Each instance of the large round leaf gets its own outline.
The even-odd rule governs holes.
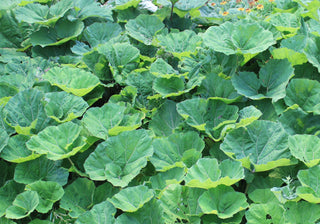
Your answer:
[[[27,142],[27,146],[29,150],[34,151],[40,154],[47,154],[48,159],[55,160],[60,160],[74,155],[83,148],[86,143],[85,141],[85,137],[81,136],[80,134],[82,127],[76,124],[71,122],[67,122],[59,125],[60,126],[52,126],[48,127],[42,131],[37,135],[31,137],[31,139]]]
[[[4,215],[6,211],[6,209],[12,205],[12,203],[18,194],[20,194],[24,189],[24,185],[20,184],[17,183],[12,180],[11,180],[7,182],[6,182],[4,186],[0,188],[0,217]]]
[[[148,189],[148,187],[139,185],[140,186],[129,187],[122,190],[111,198],[107,200],[112,203],[116,208],[120,209],[125,212],[135,212],[142,207],[142,206],[153,198],[154,194],[152,189]]]
[[[283,128],[280,123],[271,122],[271,121],[258,120],[243,128],[235,129],[228,133],[220,147],[228,156],[242,162],[242,165],[248,169],[250,169],[252,163],[255,171],[264,171],[272,169],[279,166],[291,165],[293,163],[290,159],[291,155],[288,146],[288,135]]]
[[[115,186],[125,187],[134,177],[138,175],[141,169],[147,165],[147,160],[153,153],[153,149],[151,144],[152,140],[146,130],[140,129],[142,130],[138,130],[123,132],[116,136],[108,138],[105,142],[100,143],[96,149],[87,159],[84,164],[85,169],[92,180],[107,180]]]
[[[113,224],[115,223],[115,219],[116,209],[110,202],[106,201],[103,202],[94,206],[91,210],[84,213],[80,215],[78,219],[76,220],[75,224],[85,224],[89,223],[94,224]]]
[[[168,137],[155,139],[153,142],[154,155],[150,159],[150,160],[157,170],[162,172],[170,169],[174,167],[190,167],[201,157],[201,153],[204,148],[204,143],[203,141],[196,132],[189,132],[185,133],[179,133],[173,134]]]
[[[300,201],[302,202],[289,202],[284,205],[284,206],[286,210],[284,214],[285,219],[285,223],[316,223],[316,221],[320,219],[320,206],[317,204],[312,204],[305,201]]]
[[[302,185],[297,188],[296,193],[298,196],[307,201],[313,203],[320,203],[320,191],[319,187],[320,175],[320,165],[307,169],[309,170],[301,170],[299,171],[297,176]]]
[[[99,85],[99,79],[91,73],[77,68],[65,67],[59,68],[61,67],[55,67],[46,72],[43,76],[43,78],[49,81],[53,86],[57,86],[63,90],[67,92],[71,93],[77,96],[83,96],[87,94],[92,91],[95,87]]]
[[[0,128],[0,152],[5,148],[9,141],[9,137],[7,133],[4,129]]]
[[[257,224],[257,223],[261,224],[280,223],[284,223],[284,218],[283,214],[284,212],[284,208],[278,203],[268,203],[264,204],[251,204],[249,210],[247,211],[245,216],[248,224]]]
[[[310,38],[307,40],[307,44],[304,50],[305,54],[306,54],[309,61],[312,64],[316,67],[317,67],[319,72],[320,72],[320,37],[318,36],[314,36],[316,37]]]
[[[275,43],[275,41],[271,32],[263,28],[257,23],[249,23],[243,20],[238,20],[240,21],[234,23],[226,22],[219,26],[212,26],[204,33],[203,37],[203,41],[206,46],[212,48],[216,51],[221,52],[228,55],[239,53],[246,54],[254,54],[262,52]]]

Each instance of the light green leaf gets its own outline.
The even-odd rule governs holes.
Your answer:
[[[270,20],[269,22],[279,30],[279,31],[284,32],[296,33],[300,28],[301,25],[300,20],[297,15],[290,13],[278,13],[270,15]]]
[[[84,164],[85,169],[87,174],[89,174],[90,178],[94,180],[107,180],[115,186],[125,187],[134,177],[138,175],[141,169],[147,165],[147,160],[153,153],[153,149],[151,145],[151,139],[146,130],[141,129],[138,130],[123,132],[116,136],[108,138],[107,140],[99,144],[95,151],[88,157]]]
[[[207,29],[203,36],[203,41],[206,46],[212,48],[216,51],[221,52],[228,55],[239,53],[244,54],[254,54],[262,52],[275,43],[275,41],[271,32],[263,28],[257,23],[249,23],[243,20],[238,20],[240,21],[234,23],[226,22],[219,26],[213,26]]]
[[[249,206],[247,202],[244,194],[239,192],[235,192],[233,188],[228,186],[221,185],[215,188],[210,189],[202,194],[199,199],[198,202],[201,209],[205,214],[216,214],[218,217],[223,219],[230,218],[235,214],[245,209]]]
[[[305,53],[307,57],[309,62],[317,68],[320,73],[320,38],[319,36],[315,36],[307,39],[307,44],[304,50],[304,54]]]
[[[0,129],[0,152],[6,147],[9,141],[9,136],[5,130],[1,128]],[[1,155],[2,159],[3,157],[3,152]]]
[[[317,219],[318,221],[320,217],[320,209],[319,205],[309,203],[305,201],[300,201],[302,202],[287,202],[284,206],[286,210],[284,214],[285,219],[285,223],[316,223]]]
[[[111,9],[107,6],[106,5],[102,5],[98,2],[94,0],[73,0],[75,8],[74,17],[70,16],[68,17],[72,20],[75,19],[76,21],[79,17],[82,20],[84,20],[91,17],[98,17],[109,21],[113,21]]]
[[[56,86],[69,93],[71,93],[77,96],[83,96],[87,94],[100,84],[99,79],[91,73],[77,68],[66,67],[58,68],[60,67],[55,67],[46,72],[43,76],[43,78],[50,82],[51,85]]]
[[[95,47],[99,45],[99,44],[103,44],[110,40],[111,39],[118,36],[122,31],[121,27],[118,23],[114,23],[109,22],[105,23],[94,23],[86,28],[83,33],[86,40],[87,40],[91,47]]]
[[[44,108],[47,115],[47,116],[52,118],[58,122],[61,123],[73,120],[74,119],[83,115],[83,114],[89,106],[81,97],[66,93],[67,92],[61,91],[63,92],[56,92],[46,93],[43,100],[42,101],[44,104]]]
[[[14,222],[11,220],[4,217],[1,217],[0,220],[0,224],[16,224],[16,222]],[[19,1],[21,0],[17,0]]]
[[[182,11],[188,11],[193,9],[200,8],[200,7],[205,5],[206,1],[207,0],[192,1],[194,0],[179,0],[174,6],[178,9]]]
[[[29,214],[35,210],[39,203],[39,197],[37,193],[33,191],[26,191],[24,192],[19,194],[13,202],[13,205],[6,209],[6,218],[15,219],[20,219],[30,215]]]
[[[153,75],[158,76],[166,76],[168,74],[176,74],[177,72],[177,71],[173,69],[171,65],[169,65],[166,61],[161,58],[159,58],[154,62],[152,63],[150,67],[150,71]]]
[[[270,202],[272,203],[260,204],[251,204],[249,209],[246,213],[245,215],[248,224],[258,224],[256,223],[263,224],[280,223],[284,223],[284,218],[283,214],[284,212],[284,208],[278,203],[274,203]]]
[[[91,210],[84,213],[80,215],[78,219],[76,220],[75,224],[85,224],[89,223],[96,224],[113,224],[115,223],[115,219],[116,209],[110,202],[106,201],[103,202],[94,206]]]
[[[153,175],[150,179],[151,185],[154,190],[162,190],[167,186],[171,184],[179,184],[183,179],[186,173],[186,169],[185,168],[175,167],[171,169],[164,172],[160,172],[154,176]]]
[[[73,182],[65,188],[65,193],[60,201],[60,207],[69,211],[69,216],[73,218],[77,218],[88,210],[93,206],[93,197],[95,189],[95,186],[93,181],[83,178],[78,178]]]
[[[115,8],[118,10],[122,10],[126,9],[130,7],[136,8],[140,1],[141,0],[115,0]]]
[[[254,166],[254,170],[259,172],[269,170],[279,166],[284,166],[291,165],[294,161],[290,160],[291,155],[288,146],[288,135],[280,124],[274,122],[261,120],[257,120],[244,128],[243,127],[230,131],[225,138],[223,143],[220,146],[221,150],[230,157],[242,162],[242,164],[245,168],[250,169],[252,164]]]
[[[122,190],[111,198],[107,200],[112,203],[116,208],[120,209],[125,212],[135,212],[142,207],[149,201],[153,198],[154,194],[152,189],[148,189],[148,187],[139,185],[140,186],[129,187]]]
[[[18,194],[20,194],[24,189],[24,185],[20,184],[17,183],[12,180],[10,180],[4,184],[5,185],[0,188],[0,217],[4,215],[6,211],[6,209],[12,205],[12,203]]]
[[[274,59],[288,59],[292,66],[299,65],[306,63],[308,60],[305,54],[297,52],[291,49],[285,48],[274,48],[276,49],[272,50],[272,55]]]
[[[212,159],[206,158],[202,158],[197,161],[197,163],[190,168],[187,173],[184,179],[186,183],[185,185],[189,187],[194,187],[207,189],[214,188],[221,185],[231,186],[239,181],[244,178],[244,170],[240,162],[236,161],[226,160],[222,161],[221,164],[218,164],[218,160],[214,158]]]
[[[296,190],[296,194],[301,198],[311,203],[320,203],[320,190],[318,186],[318,184],[320,180],[320,166],[318,165],[313,167],[306,170],[301,170],[299,171],[297,176],[302,185],[303,186],[299,186]]]
[[[312,135],[292,135],[294,136],[289,136],[288,142],[289,148],[291,152],[292,155],[297,158],[301,161],[305,163],[309,168],[318,164],[320,160],[320,141],[319,137]]]
[[[40,154],[46,154],[47,158],[53,160],[60,160],[74,155],[81,150],[86,143],[86,138],[80,135],[82,127],[76,124],[71,122],[67,122],[56,126],[51,126],[46,128],[37,135],[36,136],[32,136],[30,140],[26,144],[29,150],[34,151]]]
[[[51,210],[54,203],[55,202],[61,199],[64,193],[64,191],[61,185],[60,186],[57,182],[47,181],[37,181],[33,183],[26,186],[26,190],[31,191],[37,192],[37,193],[39,197],[39,203],[36,208],[37,211],[41,213],[48,213],[50,209]]]
[[[158,39],[160,46],[164,48],[167,52],[171,53],[176,57],[180,58],[185,57],[189,57],[190,55],[191,54],[196,52],[196,48],[201,42],[201,37],[197,35],[197,34],[190,30],[186,30],[178,33],[170,33],[166,35],[157,35],[156,38]]]
[[[42,27],[38,31],[34,32],[30,35],[30,41],[33,46],[35,46],[39,45],[42,47],[51,46],[55,46],[60,45],[69,41],[79,36],[84,28],[84,23],[79,20],[74,21],[70,21],[65,19],[61,19],[56,23],[54,28],[50,28]]]
[[[239,94],[243,95],[251,99],[257,100],[267,98],[272,98],[272,101],[275,102],[285,97],[286,96],[285,91],[286,85],[288,84],[289,80],[294,74],[294,70],[289,61],[285,59],[280,60],[270,60],[265,66],[260,69],[258,78],[256,74],[252,72],[240,72],[239,75],[234,75],[232,78],[232,83]]]
[[[19,183],[28,184],[41,180],[46,181],[53,181],[58,183],[62,186],[66,184],[68,180],[69,173],[67,169],[61,167],[62,161],[52,161],[47,159],[47,158],[43,156],[34,160],[21,163],[16,166],[14,176],[14,180]]]
[[[320,84],[319,82],[315,80],[303,79],[293,79],[289,84],[286,90],[286,96],[284,99],[285,103],[289,106],[293,106],[295,104],[299,105],[301,109],[309,113],[313,112],[315,114],[320,114],[320,107],[319,109],[320,103]]]
[[[193,164],[199,157],[198,152],[201,158],[201,153],[204,148],[204,143],[203,141],[196,132],[189,132],[185,133],[176,133],[164,138],[158,138],[154,140],[152,144],[154,151],[154,155],[149,159],[155,167],[157,171],[163,172],[175,167],[191,167]],[[184,160],[189,150],[193,150],[193,157],[195,157],[195,161],[191,160],[191,164]]]
[[[40,154],[36,154],[28,149],[26,146],[26,142],[31,138],[29,136],[21,135],[16,135],[11,137],[10,138],[8,144],[3,150],[0,157],[10,162],[19,163],[25,162],[28,161],[33,160],[41,156]]]

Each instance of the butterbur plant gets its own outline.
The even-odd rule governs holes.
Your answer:
[[[87,0],[2,0],[0,10],[0,224],[123,224],[226,223],[243,224],[272,223],[277,224],[300,223],[320,223],[320,116],[320,33],[319,0],[308,1],[266,0],[251,1],[243,0],[111,0],[107,1]]]

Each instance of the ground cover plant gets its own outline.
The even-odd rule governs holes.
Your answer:
[[[0,7],[0,224],[24,223],[37,224],[96,223],[125,224],[220,223],[303,224],[320,223],[320,138],[320,0],[261,0],[255,1],[231,0],[227,1],[209,0],[159,0],[155,1],[125,0],[102,1],[88,0],[2,0]]]

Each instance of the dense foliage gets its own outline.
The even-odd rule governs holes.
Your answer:
[[[260,0],[256,1],[232,0],[227,1],[205,0],[159,0],[155,1],[127,0],[96,1],[92,0],[2,0],[0,7],[0,224],[25,223],[35,224],[72,223],[121,224],[224,223],[279,224],[320,223],[320,138],[320,0]]]

